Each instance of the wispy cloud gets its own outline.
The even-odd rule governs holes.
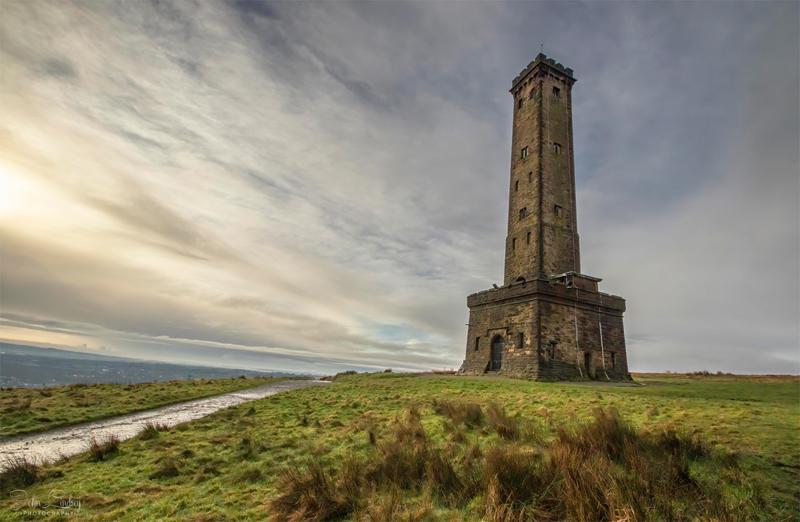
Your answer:
[[[303,369],[338,366],[424,368],[457,366],[463,354],[466,295],[501,279],[510,131],[509,82],[545,43],[545,50],[576,70],[575,112],[579,213],[585,271],[605,278],[605,288],[630,300],[626,324],[634,369],[710,368],[743,371],[798,371],[797,4],[563,4],[164,2],[5,2],[0,29],[0,140],[2,284],[2,337],[98,348],[126,355],[210,363],[223,355],[228,363]]]

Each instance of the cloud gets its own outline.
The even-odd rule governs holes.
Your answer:
[[[575,69],[575,140],[583,271],[605,278],[605,289],[628,298],[627,330],[634,369],[721,369],[743,371],[797,371],[798,232],[797,149],[797,4],[501,4],[182,2],[88,3],[6,2],[0,28],[0,110],[0,176],[6,176],[7,204],[0,203],[2,263],[2,337],[63,343],[106,345],[114,354],[199,362],[225,355],[226,360],[306,368],[358,365],[412,368],[457,367],[463,355],[466,317],[465,296],[502,279],[510,134],[509,82],[544,44],[547,52]]]

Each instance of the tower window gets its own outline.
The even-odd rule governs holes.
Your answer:
[[[559,205],[555,205],[554,208],[554,212],[557,217],[561,217],[563,213],[563,210],[561,206]]]
[[[520,331],[517,335],[517,347],[521,349],[522,347],[523,349],[524,336],[525,335],[521,332]]]
[[[553,146],[554,151],[555,155],[560,155],[561,153],[562,146],[558,143],[554,143]]]
[[[527,158],[529,153],[529,148],[526,146],[522,148],[520,154],[521,158]]]
[[[518,101],[518,109],[522,109],[523,107],[524,102],[524,98],[520,97]]]
[[[556,341],[550,341],[548,344],[546,351],[547,358],[551,360],[555,359],[555,355]]]
[[[527,232],[526,241],[527,244],[530,244],[531,240],[531,231]]]
[[[516,180],[514,186],[514,191],[517,192],[519,188],[519,182],[520,181]]]
[[[514,251],[516,247],[516,238],[512,238],[512,251]]]
[[[612,368],[616,368],[616,353],[614,352],[610,352],[611,360],[611,364]]]
[[[479,351],[480,342],[480,338],[479,336],[475,338],[474,347],[474,351]]]
[[[528,182],[531,183],[532,181],[532,172],[528,172]]]
[[[519,218],[520,220],[524,219],[527,215],[527,209],[528,208],[524,207],[519,211]]]
[[[557,87],[553,87],[553,91],[552,91],[555,98],[560,98],[560,89]]]

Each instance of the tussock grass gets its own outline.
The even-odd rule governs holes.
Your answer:
[[[250,459],[265,449],[261,441],[255,438],[252,434],[248,433],[241,437],[238,442],[237,449],[242,458],[246,459]]]
[[[270,502],[270,511],[274,520],[292,522],[329,520],[346,515],[351,512],[353,499],[349,499],[342,493],[350,491],[348,487],[342,492],[338,491],[329,470],[317,459],[309,459],[304,465],[298,468],[288,468],[278,480],[278,490],[283,492]]]
[[[350,459],[337,470],[318,459],[309,460],[301,469],[288,468],[276,488],[281,493],[268,504],[274,520],[325,520],[354,514],[358,517],[388,516],[404,509],[398,499],[424,496],[456,509],[480,505],[476,518],[496,521],[517,520],[627,520],[631,521],[693,519],[735,520],[740,512],[721,501],[721,491],[696,481],[689,468],[693,462],[706,460],[722,470],[734,467],[736,458],[716,456],[696,438],[669,431],[650,434],[636,432],[613,410],[597,409],[591,422],[573,429],[560,429],[554,441],[546,444],[537,436],[526,437],[518,422],[497,405],[489,405],[486,416],[500,437],[483,451],[474,446],[447,449],[433,444],[420,420],[419,412],[413,408],[392,424],[388,437],[379,441],[370,456]],[[435,407],[444,415],[462,418],[463,407],[444,407],[438,402]]]
[[[263,478],[263,474],[261,469],[253,465],[249,465],[242,469],[239,474],[235,477],[236,482],[243,483],[257,482]]]
[[[24,412],[29,411],[33,400],[29,397],[23,397],[21,398],[13,398],[5,402],[2,408],[2,413],[13,413]]]
[[[495,432],[502,438],[508,440],[515,440],[524,435],[533,436],[534,432],[531,427],[523,425],[518,418],[508,414],[504,408],[494,401],[489,403],[484,411],[480,404],[468,401],[450,400],[441,400],[433,399],[432,404],[434,412],[447,418],[452,422],[445,428],[450,432],[453,441],[459,443],[467,439],[463,429],[469,430],[485,426]]]
[[[436,413],[447,417],[456,424],[462,424],[468,428],[474,428],[479,427],[483,424],[484,418],[483,411],[480,405],[474,402],[454,400],[441,400],[433,399],[433,408]]]
[[[107,460],[119,452],[120,439],[117,436],[112,434],[102,439],[92,438],[89,445],[88,452],[90,460],[96,462]]]
[[[505,439],[510,440],[518,439],[522,434],[520,423],[518,419],[507,414],[504,408],[495,402],[491,402],[487,407],[487,415],[490,425],[499,436]]]
[[[404,502],[403,492],[397,489],[392,489],[386,492],[377,493],[369,499],[367,505],[356,513],[354,519],[360,522],[383,522],[387,521],[400,522],[419,522],[431,520],[435,520],[434,516],[435,510],[430,497],[424,497],[418,500],[412,505]]]
[[[3,470],[0,474],[0,497],[4,497],[10,494],[10,492],[16,489],[22,489],[30,486],[37,482],[41,473],[39,466],[26,458],[16,456],[7,458],[3,462]]]
[[[179,476],[181,472],[178,460],[171,456],[165,456],[159,460],[157,467],[148,477],[152,479],[157,479],[170,478]]]
[[[166,431],[169,429],[166,425],[158,423],[149,422],[145,424],[145,425],[142,431],[140,432],[139,437],[142,440],[149,440],[157,438],[162,431]]]

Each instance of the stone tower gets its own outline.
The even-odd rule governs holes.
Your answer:
[[[508,220],[505,254],[504,286],[470,295],[466,301],[470,310],[466,356],[460,372],[475,375],[488,373],[535,379],[629,379],[623,327],[624,299],[598,291],[599,278],[580,274],[580,255],[576,208],[572,122],[572,87],[575,82],[573,71],[540,53],[513,81],[510,91],[514,101]]]

